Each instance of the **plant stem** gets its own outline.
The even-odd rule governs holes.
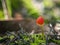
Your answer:
[[[44,35],[44,31],[43,26],[40,26],[42,31],[42,35],[43,41],[45,39]]]

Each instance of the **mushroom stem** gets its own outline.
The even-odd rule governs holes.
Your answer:
[[[44,36],[44,31],[43,26],[40,26],[42,31],[42,35],[43,41],[45,39]]]

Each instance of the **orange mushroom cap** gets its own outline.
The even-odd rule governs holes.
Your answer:
[[[36,23],[40,25],[43,25],[44,23],[44,18],[41,16],[37,18]]]

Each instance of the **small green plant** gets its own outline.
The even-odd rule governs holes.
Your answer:
[[[14,45],[16,44],[21,45],[43,45],[44,44],[45,45],[46,41],[42,39],[42,35],[40,34],[27,35],[26,33],[21,33],[17,34],[8,34],[8,37],[7,35],[0,39],[1,42],[3,40],[4,43],[4,40],[7,40],[5,44]],[[9,33],[10,33],[10,32],[9,31]]]

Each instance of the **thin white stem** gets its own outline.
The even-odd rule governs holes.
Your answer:
[[[5,18],[6,20],[9,19],[8,10],[6,5],[6,1],[5,3],[6,0],[1,0],[4,13]]]

